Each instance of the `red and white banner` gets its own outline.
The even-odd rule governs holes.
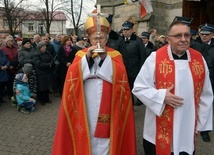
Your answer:
[[[146,14],[150,14],[149,13],[153,12],[153,9],[150,1],[148,0],[140,0],[140,17],[142,18],[146,16]]]

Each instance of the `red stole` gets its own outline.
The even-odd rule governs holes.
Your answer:
[[[112,88],[112,84],[106,81],[103,81],[103,91],[102,93],[101,104],[98,119],[98,120],[95,132],[95,137],[104,138],[109,138],[110,136],[110,120],[111,120],[110,116],[111,106],[110,107],[111,103],[112,93],[111,95]]]
[[[161,116],[160,117],[156,117],[156,155],[171,155],[171,146],[173,138],[172,136],[173,134],[173,120],[174,108],[168,105],[166,105],[164,110]],[[165,46],[159,49],[156,54],[156,88],[159,89],[168,88],[174,84],[175,84],[175,69],[174,60],[170,60],[167,49],[168,45],[165,45]],[[200,53],[189,47],[190,59],[189,63],[189,67],[191,71],[194,85],[194,90],[195,107],[196,119],[195,124],[196,126],[197,117],[197,113],[198,105],[200,97],[204,83],[205,73],[205,69],[202,57]],[[174,89],[170,92],[174,94]]]
[[[103,87],[104,91],[109,91],[110,96],[110,100],[106,101],[109,105],[106,106],[111,109],[106,111],[105,110],[105,101],[101,103],[100,115],[104,114],[107,115],[109,114],[109,118],[107,117],[99,117],[97,126],[95,136],[101,137],[105,137],[105,136],[110,138],[109,155],[136,155],[136,148],[135,129],[133,108],[132,103],[130,90],[126,73],[122,58],[119,52],[109,48],[106,48],[107,51],[112,60],[113,66],[113,71],[112,84],[110,84],[105,81]],[[82,72],[81,65],[81,61],[82,57],[86,54],[87,48],[82,51],[77,52],[76,56],[72,64],[67,71],[61,104],[59,116],[52,152],[53,155],[92,155],[87,113],[84,92]],[[100,131],[102,126],[104,126],[104,132]],[[103,124],[104,120],[111,122]],[[102,98],[103,100],[105,97],[103,93]]]

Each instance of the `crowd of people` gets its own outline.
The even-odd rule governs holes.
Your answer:
[[[29,110],[29,108],[25,108],[24,103],[30,101],[33,97],[35,103],[37,102],[44,106],[47,103],[52,103],[52,102],[49,96],[50,93],[59,94],[58,96],[62,95],[63,86],[66,74],[68,68],[72,62],[77,51],[88,46],[89,43],[85,40],[81,39],[77,42],[77,36],[63,35],[59,34],[55,35],[53,39],[46,35],[41,35],[35,34],[33,38],[25,38],[16,40],[13,36],[9,35],[4,39],[4,43],[0,49],[0,104],[7,102],[2,97],[8,97],[11,101],[12,105],[17,107],[18,110],[24,113],[29,113],[35,110]],[[30,97],[28,93],[23,96],[23,91],[19,90],[20,86],[16,83],[24,83],[28,85],[30,92]],[[29,79],[27,81],[23,81],[25,76]],[[26,69],[31,72],[25,73],[24,71]],[[19,107],[23,104],[23,108]],[[19,98],[22,97],[22,100]]]
[[[23,113],[29,113],[35,110],[34,106],[37,102],[43,105],[51,103],[50,92],[57,94],[61,97],[61,104],[59,118],[52,153],[57,154],[87,154],[91,152],[95,154],[136,154],[136,144],[133,106],[146,105],[146,110],[143,135],[144,149],[146,155],[161,155],[165,154],[184,155],[195,155],[195,140],[199,132],[205,142],[210,142],[209,133],[212,129],[214,74],[214,26],[209,24],[200,25],[197,34],[182,20],[172,22],[165,35],[159,35],[156,29],[144,31],[138,36],[133,30],[134,24],[130,20],[121,24],[121,32],[115,32],[112,28],[112,16],[105,18],[100,16],[101,32],[97,30],[96,17],[89,17],[84,24],[86,33],[81,36],[56,34],[53,39],[48,35],[41,36],[36,34],[33,39],[24,38],[19,44],[10,35],[5,38],[5,44],[0,50],[0,104],[5,102],[2,97],[6,95],[17,102],[16,108]],[[98,47],[105,52],[95,52]]]

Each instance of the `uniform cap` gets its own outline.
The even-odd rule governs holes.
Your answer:
[[[186,25],[190,26],[191,22],[192,22],[193,18],[185,17],[176,16],[173,21],[173,22],[178,21],[180,21],[186,24]]]
[[[142,38],[149,38],[150,34],[149,32],[145,32],[145,31],[141,33]]]
[[[214,28],[214,25],[212,24],[206,23],[204,24],[203,24],[198,27],[199,29],[204,26],[209,26]]]
[[[132,29],[134,25],[134,23],[127,21],[125,21],[122,25],[122,29]]]
[[[190,30],[190,34],[194,36],[195,35],[197,34],[197,31],[192,29]]]
[[[214,32],[214,28],[210,26],[205,26],[207,25],[203,26],[202,26],[200,30],[200,33],[203,34],[210,34]]]

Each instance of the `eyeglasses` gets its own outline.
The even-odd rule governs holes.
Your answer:
[[[167,35],[170,37],[174,37],[176,39],[180,39],[184,36],[185,39],[189,39],[191,36],[191,34],[189,33],[184,33],[186,34],[181,34],[171,35]]]

